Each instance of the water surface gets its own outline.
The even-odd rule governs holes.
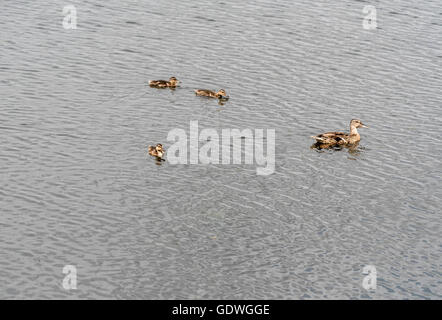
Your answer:
[[[349,0],[332,3],[328,1],[202,1],[191,5],[180,1],[70,1],[77,8],[78,30],[65,30],[62,26],[64,1],[3,1],[0,13],[0,182],[0,299],[89,299],[209,299],[440,299],[442,295],[441,271],[441,164],[442,10],[439,1],[377,1],[378,27],[375,31],[362,29],[363,7],[373,2]],[[146,155],[147,146],[161,141],[168,148],[167,133],[176,127],[188,130],[189,121],[198,120],[200,128],[276,129],[276,172],[269,176],[257,176],[254,165],[158,165]],[[310,149],[311,135],[331,130],[347,130],[351,118],[359,118],[371,128],[361,130],[362,140],[356,151],[320,152]],[[224,106],[193,96],[193,88],[225,89],[231,98]],[[69,263],[78,268],[78,289],[69,291],[62,288],[62,268]],[[147,80],[173,76],[183,81],[177,91],[150,89]],[[362,288],[362,267],[373,264],[378,272],[377,291],[369,292]]]

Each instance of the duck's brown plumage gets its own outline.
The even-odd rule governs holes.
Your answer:
[[[227,99],[226,93],[224,89],[221,89],[217,92],[211,90],[203,89],[197,89],[196,91],[195,89],[195,94],[199,96],[204,96],[214,98],[223,99]]]
[[[311,136],[317,141],[315,142],[323,148],[332,147],[338,145],[343,145],[352,144],[356,143],[360,141],[360,136],[356,128],[363,128],[363,127],[367,128],[368,126],[364,125],[360,120],[356,119],[352,119],[350,123],[350,133],[338,132],[329,132],[317,135],[318,136]]]
[[[173,88],[177,86],[178,82],[178,80],[174,77],[172,77],[168,80],[170,81],[162,80],[151,80],[149,81],[149,85],[152,87],[164,88],[169,87]]]

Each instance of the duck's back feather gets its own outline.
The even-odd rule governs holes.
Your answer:
[[[198,95],[203,96],[214,96],[216,95],[215,92],[211,91],[212,90],[201,89],[197,89],[196,91],[195,89],[195,93]]]
[[[334,144],[347,143],[349,139],[349,135],[345,133],[341,132],[328,132],[316,136],[312,136],[316,141],[321,143],[324,144]]]
[[[149,80],[149,85],[154,86],[168,86],[168,81],[162,80],[151,80],[150,82]]]

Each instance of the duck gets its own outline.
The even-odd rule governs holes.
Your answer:
[[[316,145],[322,148],[327,148],[342,145],[350,145],[358,143],[361,139],[360,135],[357,130],[357,128],[368,128],[368,126],[364,124],[358,119],[352,119],[350,122],[350,133],[338,132],[328,132],[320,134],[315,136],[310,136],[316,140]]]
[[[163,148],[162,144],[156,144],[156,146],[149,146],[148,149],[148,153],[152,156],[154,156],[158,158],[162,158],[164,156],[165,150]]]
[[[175,88],[177,85],[179,81],[174,77],[170,77],[169,81],[163,80],[151,80],[150,79],[149,84],[151,87],[164,88],[168,87],[172,88]]]
[[[212,98],[224,99],[228,99],[228,98],[224,89],[221,89],[217,92],[209,90],[203,89],[197,89],[196,88],[195,93],[197,96],[204,96]]]

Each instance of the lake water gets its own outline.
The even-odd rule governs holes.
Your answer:
[[[188,4],[181,1],[25,1],[3,1],[0,11],[0,208],[0,299],[210,299],[441,299],[441,193],[442,8],[440,1],[316,1],[298,0],[242,2],[227,0]],[[147,145],[160,142],[168,149],[167,133],[176,127],[188,130],[190,121],[198,121],[200,128],[276,129],[276,172],[267,176],[256,175],[255,165],[172,165],[168,160],[159,165],[147,155]],[[359,130],[363,139],[355,150],[322,151],[311,149],[312,135],[326,131],[347,130],[351,118],[359,118],[371,128]],[[194,88],[225,89],[231,99],[224,104],[194,96]],[[167,79],[172,75],[182,81],[177,90],[160,90],[147,87],[148,79]],[[366,30],[362,26],[364,5],[376,5],[378,29]],[[70,4],[76,6],[78,29],[63,29],[63,6]],[[77,290],[63,289],[63,266],[74,265],[77,269]],[[376,266],[377,288],[368,292],[362,287],[364,266]]]

